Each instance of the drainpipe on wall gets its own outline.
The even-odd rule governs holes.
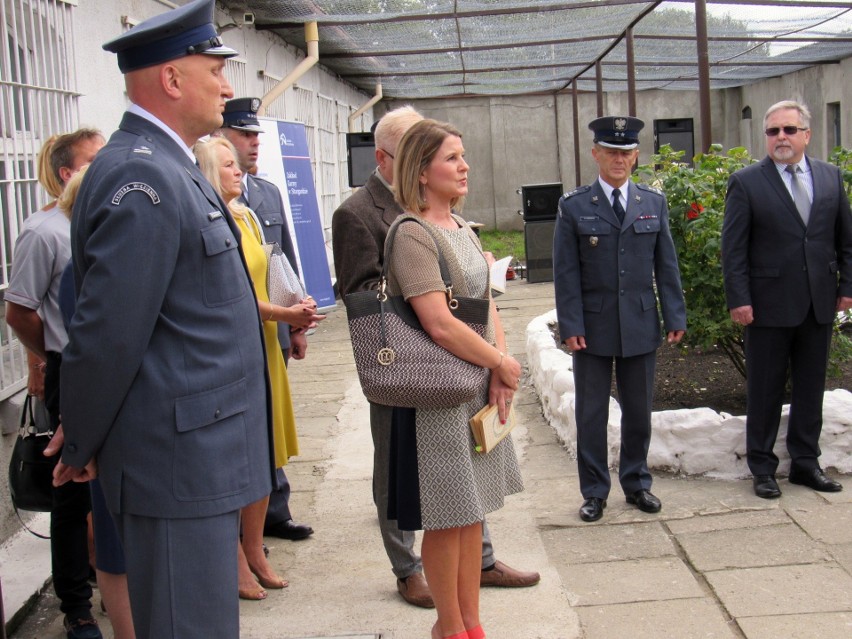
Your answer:
[[[382,87],[381,83],[377,83],[375,91],[375,95],[366,103],[351,115],[348,117],[348,128],[350,133],[357,132],[353,130],[356,119],[363,113],[382,99],[383,95]]]
[[[299,63],[295,69],[277,84],[266,94],[261,98],[261,106],[258,111],[258,115],[264,115],[269,105],[275,101],[286,89],[290,87],[312,67],[319,61],[318,36],[318,30],[317,21],[305,23],[305,38],[307,45],[307,53],[306,58]]]

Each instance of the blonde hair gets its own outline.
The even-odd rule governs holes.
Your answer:
[[[395,156],[397,147],[402,137],[412,125],[423,120],[424,116],[417,111],[411,105],[406,105],[388,112],[379,120],[374,133],[375,146]]]
[[[73,206],[78,194],[84,176],[89,168],[90,164],[86,164],[81,167],[79,171],[74,174],[65,185],[64,189],[58,198],[57,205],[64,215],[70,220],[72,216]]]
[[[57,199],[62,192],[63,186],[60,179],[54,173],[51,166],[51,150],[59,135],[53,135],[46,140],[39,151],[37,158],[37,166],[38,180],[48,194],[53,200]]]
[[[204,175],[213,186],[217,193],[224,199],[219,171],[219,162],[216,152],[217,147],[227,148],[237,162],[237,152],[232,143],[224,137],[214,136],[207,140],[197,142],[193,148],[194,153],[198,159],[199,167]],[[241,219],[247,215],[248,209],[235,198],[226,204],[234,217]]]
[[[405,211],[421,214],[427,207],[420,181],[421,174],[426,170],[447,137],[454,136],[461,138],[461,132],[451,124],[430,119],[424,119],[410,127],[399,143],[394,163],[394,176],[395,198]],[[454,197],[449,204],[454,208],[463,200]]]

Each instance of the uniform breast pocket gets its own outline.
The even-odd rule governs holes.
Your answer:
[[[647,258],[653,258],[656,245],[656,240],[661,227],[659,218],[648,218],[644,219],[640,218],[635,221],[632,226],[636,240],[633,247],[633,254],[640,257]]]
[[[221,306],[235,302],[248,293],[248,282],[238,249],[238,241],[225,221],[201,230],[205,255],[202,269],[203,273],[203,291],[204,301],[207,306]]]
[[[612,225],[598,219],[593,221],[589,220],[582,220],[577,223],[577,232],[579,237],[580,251],[583,259],[591,261],[606,259],[608,251],[604,249],[610,241],[610,235],[614,237]]]

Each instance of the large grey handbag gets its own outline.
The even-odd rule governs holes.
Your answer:
[[[481,392],[489,377],[489,370],[461,359],[433,341],[422,327],[412,307],[400,296],[387,296],[387,269],[397,226],[391,229],[386,240],[384,263],[378,290],[352,293],[344,297],[357,371],[364,395],[373,403],[392,406],[420,408],[435,408],[455,406],[471,401]],[[491,304],[488,299],[453,296],[449,270],[440,248],[436,242],[442,279],[446,290],[448,307],[454,316],[467,324],[481,336],[485,336]]]

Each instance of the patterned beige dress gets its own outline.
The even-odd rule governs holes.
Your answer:
[[[414,438],[405,436],[398,438],[402,446],[392,464],[416,463],[416,487],[409,481],[391,487],[391,494],[396,494],[400,529],[422,528],[426,530],[465,526],[483,520],[486,514],[502,507],[505,496],[524,489],[511,436],[506,438],[488,454],[476,453],[468,420],[489,401],[487,383],[477,398],[467,404],[443,409],[418,409],[415,413]],[[489,271],[477,238],[462,219],[454,216],[461,228],[448,230],[424,221],[431,233],[415,223],[402,224],[396,236],[389,262],[389,283],[392,294],[401,294],[406,298],[432,291],[444,291],[435,246],[437,240],[448,264],[456,295],[486,298],[489,294]],[[409,510],[419,501],[420,526]],[[489,326],[488,337],[493,344],[493,326]]]

